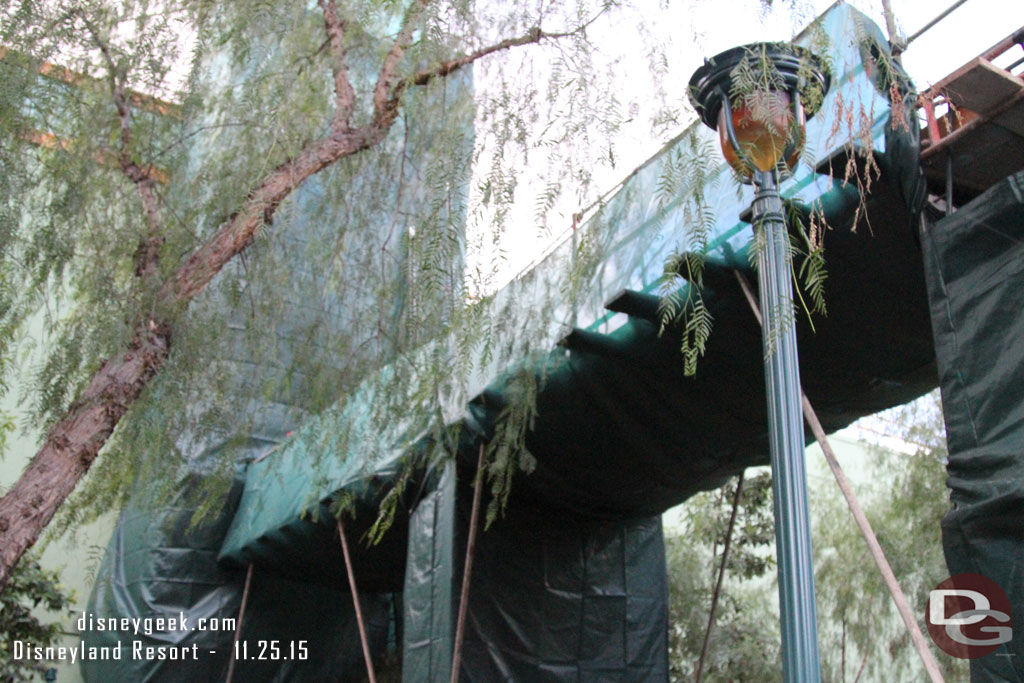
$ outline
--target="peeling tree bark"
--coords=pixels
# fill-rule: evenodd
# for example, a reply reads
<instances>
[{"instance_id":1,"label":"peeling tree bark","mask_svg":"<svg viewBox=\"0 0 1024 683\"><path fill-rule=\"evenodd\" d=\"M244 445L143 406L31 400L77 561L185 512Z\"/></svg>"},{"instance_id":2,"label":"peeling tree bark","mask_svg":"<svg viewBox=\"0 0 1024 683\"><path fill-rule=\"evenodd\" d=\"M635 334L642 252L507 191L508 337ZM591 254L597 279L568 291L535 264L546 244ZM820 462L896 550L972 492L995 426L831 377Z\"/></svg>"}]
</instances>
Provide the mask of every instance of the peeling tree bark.
<instances>
[{"instance_id":1,"label":"peeling tree bark","mask_svg":"<svg viewBox=\"0 0 1024 683\"><path fill-rule=\"evenodd\" d=\"M0 589L4 588L14 565L35 541L86 472L124 414L163 365L170 351L171 333L168 324L149 319L142 329L137 330L128 350L104 364L65 418L48 433L43 445L12 489L0 501ZM355 154L382 141L395 120L397 103L387 115L358 130L331 135L307 147L299 156L275 169L252 191L239 212L219 228L212 238L192 254L161 288L157 298L166 311L184 307L203 291L222 268L252 243L260 226L269 219L282 201L306 179L340 159Z\"/></svg>"},{"instance_id":2,"label":"peeling tree bark","mask_svg":"<svg viewBox=\"0 0 1024 683\"><path fill-rule=\"evenodd\" d=\"M170 332L149 320L143 329L138 330L128 349L102 365L79 400L74 403L65 418L50 430L43 445L14 486L0 501L0 586L5 586L12 569L26 549L33 545L58 508L88 470L116 425L165 361L170 347Z\"/></svg>"},{"instance_id":3,"label":"peeling tree bark","mask_svg":"<svg viewBox=\"0 0 1024 683\"><path fill-rule=\"evenodd\" d=\"M336 0L320 0L333 60L335 115L328 135L305 146L297 156L279 165L247 193L238 210L158 288L156 310L181 311L206 288L223 267L252 243L259 228L271 219L278 206L305 180L336 162L379 144L387 135L398 115L402 94L411 86L423 86L495 52L581 33L593 20L567 33L544 33L540 28L418 72L408 79L397 79L397 71L421 13L431 0L420 0L407 18L384 62L372 94L374 109L373 119L363 127L349 128L355 98L348 76L344 50L344 23L337 15ZM102 364L82 396L71 406L66 417L55 425L15 485L0 500L0 592L4 589L18 560L34 543L89 468L123 416L162 367L170 352L172 331L168 322L149 318L138 327L127 349ZM130 160L130 99L114 71L114 62L97 34L87 23L111 69L111 91L122 129L120 163L124 175L134 183L150 233L137 254L136 273L141 277L155 276L155 262L161 241L159 215L151 172Z\"/></svg>"}]
</instances>

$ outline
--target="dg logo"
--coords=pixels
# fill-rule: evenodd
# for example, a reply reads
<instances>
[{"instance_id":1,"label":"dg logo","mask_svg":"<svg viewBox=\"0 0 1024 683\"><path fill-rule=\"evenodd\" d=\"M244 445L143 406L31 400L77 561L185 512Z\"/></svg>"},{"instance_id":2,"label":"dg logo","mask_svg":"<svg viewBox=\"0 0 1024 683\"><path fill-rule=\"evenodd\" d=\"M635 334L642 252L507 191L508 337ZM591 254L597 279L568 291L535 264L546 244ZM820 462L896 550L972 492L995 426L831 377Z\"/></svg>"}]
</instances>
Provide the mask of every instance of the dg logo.
<instances>
[{"instance_id":1,"label":"dg logo","mask_svg":"<svg viewBox=\"0 0 1024 683\"><path fill-rule=\"evenodd\" d=\"M926 621L930 635L938 647L951 656L967 659L979 658L991 653L1012 639L1010 601L1002 588L992 580L979 574L966 573L949 577L930 592L926 617Z\"/></svg>"}]
</instances>

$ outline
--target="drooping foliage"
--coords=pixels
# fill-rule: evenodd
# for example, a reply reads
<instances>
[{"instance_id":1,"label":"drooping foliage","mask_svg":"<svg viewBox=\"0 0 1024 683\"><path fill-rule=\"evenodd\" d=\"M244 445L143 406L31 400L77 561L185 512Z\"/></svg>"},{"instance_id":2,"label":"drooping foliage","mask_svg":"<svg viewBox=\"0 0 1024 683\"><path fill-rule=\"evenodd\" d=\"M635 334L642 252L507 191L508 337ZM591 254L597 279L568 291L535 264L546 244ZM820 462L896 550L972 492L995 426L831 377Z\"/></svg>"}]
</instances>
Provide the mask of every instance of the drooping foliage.
<instances>
[{"instance_id":1,"label":"drooping foliage","mask_svg":"<svg viewBox=\"0 0 1024 683\"><path fill-rule=\"evenodd\" d=\"M4 45L0 158L5 193L0 224L0 377L22 386L34 425L53 426L69 411L96 371L151 326L167 332L172 350L116 432L63 521L73 522L116 503L138 482L173 482L176 469L199 467L214 474L206 494L220 494L257 426L271 411L276 440L314 414L343 409L370 376L375 400L362 426L367 431L402 420L410 439L429 434L427 458L449 456L453 440L446 430L453 406L464 406L472 378L549 351L554 300L574 301L600 257L597 241L581 235L574 264L562 281L523 307L490 294L502 276L511 229L520 230L525 168L541 177L530 221L544 231L560 202L599 206L597 171L617 164L616 132L641 114L639 103L610 86L616 63L592 32L624 10L614 2L515 4L403 2L302 3L127 0L43 3L9 0L2 7ZM683 278L698 282L710 213L704 201L708 156L695 142L664 169L663 201L684 201L689 234L681 235L678 256L666 269L666 294ZM518 390L490 447L490 482L497 501L505 500L513 472L531 469L523 438L533 418L531 380ZM692 374L712 324L696 288L687 301L667 301L665 323L684 313L683 357ZM191 287L212 239L226 227L248 220L254 231L217 272L213 288ZM653 41L646 69L655 81L650 119L663 132L679 125L685 108L665 90L666 50ZM286 175L341 126L366 132L366 139L290 187ZM807 282L817 308L824 270L812 264ZM286 190L261 200L269 177Z\"/></svg>"},{"instance_id":2,"label":"drooping foliage","mask_svg":"<svg viewBox=\"0 0 1024 683\"><path fill-rule=\"evenodd\" d=\"M504 268L505 231L520 219L512 207L522 196L524 166L543 176L534 217L542 230L558 202L588 203L596 197L593 173L616 162L615 133L638 109L605 85L614 66L588 33L619 11L617 2L488 5L420 2L288 3L124 0L44 3L10 0L2 5L0 128L3 204L0 216L0 381L19 388L32 426L43 430L60 423L104 364L153 328L168 336L171 351L119 427L62 521L73 523L122 501L136 481L171 482L184 466L229 476L237 453L269 410L281 437L309 416L342 404L382 364L370 422L385 426L400 417L433 436L434 458L449 451L444 407L464 403L468 378L531 355L551 326L549 304L525 313L490 297ZM294 167L339 127L368 132L366 141L290 187L264 202L266 179ZM530 466L517 452L530 418L530 392L523 392L522 407L511 408L492 452L492 483L500 494L513 470ZM193 286L219 233L247 218L258 201L253 234L215 272L214 287ZM577 269L546 296L571 296L597 259L582 239ZM212 494L226 490L224 476L210 478Z\"/></svg>"},{"instance_id":3,"label":"drooping foliage","mask_svg":"<svg viewBox=\"0 0 1024 683\"><path fill-rule=\"evenodd\" d=\"M946 467L947 454L943 419L937 391L906 406L883 413L884 430L899 439L903 447L900 452L872 445L868 465L873 484L860 492L869 519L923 632L928 631L924 619L929 592L948 576L942 550L939 522L949 507ZM835 486L823 490L815 514L815 528L819 536L815 544L820 619L826 638L836 646L823 651L823 669L827 680L911 680L926 676L895 607ZM946 680L967 680L967 661L957 660L933 649Z\"/></svg>"},{"instance_id":4,"label":"drooping foliage","mask_svg":"<svg viewBox=\"0 0 1024 683\"><path fill-rule=\"evenodd\" d=\"M4 683L21 683L35 680L50 667L43 658L34 656L35 648L45 648L58 644L60 637L60 622L49 622L37 612L60 613L69 610L71 599L66 590L60 583L56 572L43 569L36 558L28 557L19 564L7 588L0 596L0 680ZM20 649L15 649L16 640Z\"/></svg>"},{"instance_id":5,"label":"drooping foliage","mask_svg":"<svg viewBox=\"0 0 1024 683\"><path fill-rule=\"evenodd\" d=\"M779 639L777 608L772 605L773 587L770 580L774 571L774 531L771 504L771 477L766 471L745 477L726 563L724 587L719 596L713 633L703 667L703 681L780 680ZM687 502L678 529L667 529L666 542L670 594L669 637L671 681L693 681L701 654L714 588L720 568L736 489L735 479L717 490L699 494Z\"/></svg>"},{"instance_id":6,"label":"drooping foliage","mask_svg":"<svg viewBox=\"0 0 1024 683\"><path fill-rule=\"evenodd\" d=\"M855 489L893 571L923 631L928 592L947 576L938 523L948 507L945 465L947 457L942 416L937 391L906 406L877 415L870 423L884 435L880 442L898 445L900 450L864 442L854 451L867 457L863 464L844 459L844 466L861 474L854 479L867 480ZM810 494L822 680L831 682L916 680L926 675L890 596L836 484L821 465L822 476L811 478ZM779 680L778 609L775 594L770 476L765 472L745 482L705 668L704 680ZM699 658L736 484L731 482L719 490L700 494L686 503L679 529L666 535L670 583L670 656L674 680L691 680ZM933 649L946 680L967 680L966 660L957 660Z\"/></svg>"}]
</instances>

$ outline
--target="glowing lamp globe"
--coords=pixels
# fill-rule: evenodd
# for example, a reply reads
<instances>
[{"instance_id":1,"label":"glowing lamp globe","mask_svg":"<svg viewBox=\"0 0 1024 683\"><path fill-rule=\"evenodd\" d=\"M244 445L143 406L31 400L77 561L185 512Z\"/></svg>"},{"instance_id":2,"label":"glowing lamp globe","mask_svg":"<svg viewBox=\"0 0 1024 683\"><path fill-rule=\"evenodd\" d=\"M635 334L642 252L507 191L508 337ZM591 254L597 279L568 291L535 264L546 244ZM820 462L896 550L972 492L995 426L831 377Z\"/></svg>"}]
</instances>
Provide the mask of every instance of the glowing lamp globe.
<instances>
[{"instance_id":1,"label":"glowing lamp globe","mask_svg":"<svg viewBox=\"0 0 1024 683\"><path fill-rule=\"evenodd\" d=\"M797 128L802 129L806 119L795 119L789 95L780 91L773 91L769 93L753 95L751 104L741 102L729 108L720 106L717 125L723 155L740 176L749 175L744 161L728 139L729 125L734 130L739 149L754 168L763 171L771 171L788 150L785 160L789 170L793 170L803 148L803 135L799 136L793 146L788 145L795 124ZM731 112L731 121L726 121L727 112Z\"/></svg>"},{"instance_id":2,"label":"glowing lamp globe","mask_svg":"<svg viewBox=\"0 0 1024 683\"><path fill-rule=\"evenodd\" d=\"M829 76L820 59L804 48L786 43L757 43L730 49L706 61L691 77L688 89L691 102L705 124L718 131L723 155L742 180L748 183L756 171L788 173L795 167L804 143L804 127L806 120L816 112L829 85Z\"/></svg>"}]
</instances>

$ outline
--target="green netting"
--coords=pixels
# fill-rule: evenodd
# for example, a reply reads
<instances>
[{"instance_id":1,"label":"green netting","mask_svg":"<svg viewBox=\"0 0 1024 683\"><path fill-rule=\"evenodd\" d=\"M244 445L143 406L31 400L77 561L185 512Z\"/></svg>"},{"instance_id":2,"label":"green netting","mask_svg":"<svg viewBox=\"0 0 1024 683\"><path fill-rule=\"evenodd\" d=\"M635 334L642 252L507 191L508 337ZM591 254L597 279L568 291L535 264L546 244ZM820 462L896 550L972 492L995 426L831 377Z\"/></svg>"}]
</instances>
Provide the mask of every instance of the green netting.
<instances>
[{"instance_id":1,"label":"green netting","mask_svg":"<svg viewBox=\"0 0 1024 683\"><path fill-rule=\"evenodd\" d=\"M659 530L650 517L768 457L760 331L729 268L745 271L752 228L736 218L750 199L747 191L738 200L723 165L709 200L715 211L704 290L716 327L696 378L683 377L677 328L659 336L656 323L611 312L603 305L622 289L653 295L668 255L681 245L689 209L678 201L659 211L654 193L671 159L711 148L692 145L688 132L635 172L580 233L498 294L492 314L503 319L505 334L495 346L509 345L555 291L565 291L566 275L588 257L596 260L582 297L556 311L542 352L479 373L465 398L447 396L441 408L458 435L462 488L476 457L475 438L489 438L514 394L525 386L537 387L537 416L525 441L535 464L531 474L515 478L512 509L480 542L463 670L464 680L664 680L663 559ZM888 91L864 73L864 35L881 40L877 29L851 8L838 4L821 21L835 40L836 85L848 102L861 101L878 116L870 133L880 172L861 215L871 222L852 225L858 206L857 188L832 182L803 165L783 191L804 212L816 201L834 228L827 236L829 316L798 324L803 380L827 430L842 427L860 416L915 398L935 385L934 356L915 220L923 195L915 126L890 125ZM332 547L324 525L308 521L340 492L372 501L404 453L425 438L412 423L355 437L386 382L371 377L360 396L306 426L265 461L249 468L244 496L221 555L223 561L243 565L250 560L279 573L293 573L301 555ZM404 563L404 680L439 681L448 677L467 514L465 490L455 484L451 464L436 478L426 475L422 497L413 496L394 529L407 528L407 551L358 574L371 579L383 567ZM808 133L819 159L842 155L841 145L829 141L829 102ZM441 339L421 352L455 360L457 350ZM571 321L580 333L566 348L554 345ZM707 142L711 135L698 127L692 133Z\"/></svg>"},{"instance_id":2,"label":"green netting","mask_svg":"<svg viewBox=\"0 0 1024 683\"><path fill-rule=\"evenodd\" d=\"M513 347L521 329L534 329L537 317L552 314L534 354L505 367L494 362L479 371L464 395L443 397L440 409L453 426L471 434L490 434L522 377L540 389L538 418L528 443L538 462L534 475L523 479L524 493L590 514L652 514L716 484L745 466L766 460L760 333L727 267L750 272L747 251L753 232L739 217L752 195L745 187L739 196L726 165L720 162L713 133L697 124L631 175L593 218L537 265L497 294L489 312L500 335L490 347ZM820 113L808 124L808 142L818 160L841 155L845 140L833 133L838 98L875 116L868 134L882 173L866 206L870 223L851 233L858 190L835 182L803 163L782 193L799 205L819 204L834 228L827 238L829 317L816 321L816 334L801 320L802 365L810 394L819 404L826 427L838 428L867 413L913 398L935 383L925 295L913 220L924 190L917 164L917 127L890 124L888 87L869 78L864 65L873 45L886 45L878 28L850 6L838 4L819 19L820 30L829 36L834 87ZM414 374L398 383L370 377L359 395L301 430L298 436L249 471L241 504L221 557L240 564L254 559L284 568L291 560L279 540L299 541L309 527L302 515L317 509L341 490L361 494L376 467L387 473L426 427L401 423L383 431L354 436L375 402L416 385ZM655 295L669 255L685 247L693 207L680 197L659 207L658 186L669 164L708 153L714 163L705 199L715 215L708 246L708 303L717 325L697 378L685 379L680 372L678 329L659 338L656 325L609 311L604 305L623 289ZM601 335L608 348L562 350L555 344L570 326ZM559 292L572 291L567 278L593 260L582 295L550 312L543 309ZM452 340L439 340L422 349L418 360L438 355L455 364L460 351ZM645 456L624 470L619 453L643 443ZM799 38L808 44L821 37L814 29Z\"/></svg>"},{"instance_id":3,"label":"green netting","mask_svg":"<svg viewBox=\"0 0 1024 683\"><path fill-rule=\"evenodd\" d=\"M198 485L211 468L252 463L253 472L273 463L265 483L274 495L257 506L267 522L298 522L298 512L321 512L308 489L336 491L352 481L362 511L375 505L375 493L390 485L396 466L392 457L347 460L322 456L344 450L347 437L378 454L393 435L376 442L365 433L366 413L376 405L373 382L358 390L361 378L380 378L383 385L404 381L384 364L395 354L431 338L421 316L444 303L421 287L407 303L405 290L423 275L413 264L408 227L437 219L449 228L448 270L434 277L438 288L458 292L462 276L463 200L455 180L444 206L436 206L436 162L466 158L473 145L472 73L468 69L403 98L403 114L375 150L341 161L306 181L278 208L266 234L227 267L189 311L195 320L215 320L217 327L206 343L187 346L176 336L175 353L198 353L185 415L169 415L157 399L139 422L187 424L171 441L136 454L137 460L181 463L179 483L141 481L111 540L89 604L97 617L127 619L184 614L193 627L201 618L237 618L249 559L217 564L217 559L236 513L240 492L212 504L215 519L192 530ZM266 542L278 551L276 567L255 566L242 639L290 644L304 639L308 659L253 660L238 663L235 681L359 680L362 656L336 530L316 513ZM145 638L145 645L200 645L196 661L166 661L156 657L89 663L82 670L92 683L158 681L169 683L224 680L233 632L178 629ZM188 120L190 170L167 191L193 209L222 205L221 185L198 174L219 167L227 176L237 171L230 159L236 131L211 113L203 120ZM355 558L367 615L374 623L374 650L380 654L395 620L391 592L400 592L404 575L405 531L401 525L382 545ZM206 84L219 97L227 82L268 81L265 70L280 67L288 48L273 32L253 44L246 44L246 60L231 72L226 54L205 54ZM374 79L380 67L372 38L353 29L348 46L353 78ZM134 633L119 626L113 630L83 632L86 643L130 648ZM174 373L174 356L152 392L172 391L185 382ZM317 431L318 421L342 415L348 430ZM301 434L288 442L294 458L267 457L294 431ZM215 229L221 220L213 208L207 224L192 227L199 234ZM349 531L354 546L366 531L363 514ZM349 393L355 398L311 420L311 415ZM308 8L315 32L323 32L318 11ZM245 487L250 500L257 487Z\"/></svg>"}]
</instances>

